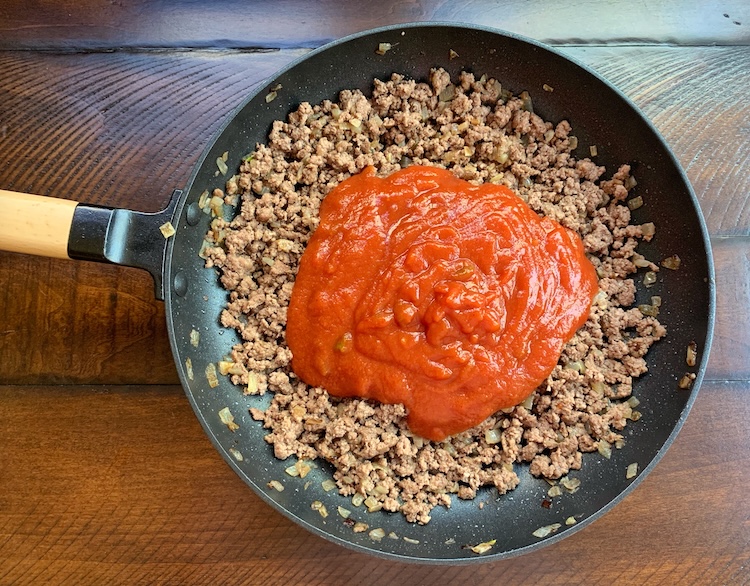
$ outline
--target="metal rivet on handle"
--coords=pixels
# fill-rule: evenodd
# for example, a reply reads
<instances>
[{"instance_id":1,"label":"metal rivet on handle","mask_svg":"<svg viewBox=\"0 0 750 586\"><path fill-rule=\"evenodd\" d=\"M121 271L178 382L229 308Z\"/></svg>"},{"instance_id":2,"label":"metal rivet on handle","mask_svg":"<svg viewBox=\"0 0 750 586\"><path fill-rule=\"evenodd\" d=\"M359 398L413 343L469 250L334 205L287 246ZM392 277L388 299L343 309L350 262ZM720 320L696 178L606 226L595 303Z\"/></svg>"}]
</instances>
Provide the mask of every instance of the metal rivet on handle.
<instances>
[{"instance_id":1,"label":"metal rivet on handle","mask_svg":"<svg viewBox=\"0 0 750 586\"><path fill-rule=\"evenodd\" d=\"M198 224L200 220L202 212L197 202L192 202L188 207L186 213L186 220L189 225L194 226Z\"/></svg>"},{"instance_id":2,"label":"metal rivet on handle","mask_svg":"<svg viewBox=\"0 0 750 586\"><path fill-rule=\"evenodd\" d=\"M181 297L184 297L187 292L188 286L188 280L186 276L182 272L178 272L174 277L173 282L173 288L176 294Z\"/></svg>"}]
</instances>

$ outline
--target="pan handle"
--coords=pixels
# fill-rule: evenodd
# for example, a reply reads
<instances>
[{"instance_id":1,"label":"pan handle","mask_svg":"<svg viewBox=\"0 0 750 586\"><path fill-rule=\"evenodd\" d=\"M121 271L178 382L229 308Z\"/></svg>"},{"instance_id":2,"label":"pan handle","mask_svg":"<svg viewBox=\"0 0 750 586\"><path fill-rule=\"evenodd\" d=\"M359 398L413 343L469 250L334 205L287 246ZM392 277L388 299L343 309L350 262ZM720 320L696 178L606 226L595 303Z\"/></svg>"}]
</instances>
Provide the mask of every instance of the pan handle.
<instances>
[{"instance_id":1,"label":"pan handle","mask_svg":"<svg viewBox=\"0 0 750 586\"><path fill-rule=\"evenodd\" d=\"M145 269L152 275L155 285L155 297L164 300L163 279L169 238L159 229L172 220L183 191L174 190L167 208L155 214L83 204L74 201L15 192L0 189L0 250L57 258L98 261Z\"/></svg>"}]
</instances>

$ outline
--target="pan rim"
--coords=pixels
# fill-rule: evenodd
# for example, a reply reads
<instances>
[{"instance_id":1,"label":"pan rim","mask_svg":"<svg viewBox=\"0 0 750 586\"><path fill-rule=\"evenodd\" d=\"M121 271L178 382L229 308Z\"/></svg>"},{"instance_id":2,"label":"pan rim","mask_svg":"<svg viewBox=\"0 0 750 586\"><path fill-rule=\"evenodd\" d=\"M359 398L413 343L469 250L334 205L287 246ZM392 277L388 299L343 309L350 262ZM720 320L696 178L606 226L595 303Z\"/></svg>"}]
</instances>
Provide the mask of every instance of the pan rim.
<instances>
[{"instance_id":1,"label":"pan rim","mask_svg":"<svg viewBox=\"0 0 750 586\"><path fill-rule=\"evenodd\" d=\"M444 28L481 31L516 40L554 54L571 63L610 88L649 129L665 151L685 188L697 217L702 239L702 253L705 257L707 266L708 308L706 337L693 387L678 419L665 441L645 468L615 497L594 513L562 532L517 549L473 557L449 558L417 557L405 556L362 546L326 532L298 517L275 502L251 482L251 487L258 496L277 511L310 532L351 550L407 563L428 563L438 565L465 565L501 560L526 554L557 542L581 530L606 514L634 490L662 459L681 430L694 404L705 375L714 333L716 302L715 270L708 229L696 195L684 170L666 141L650 119L645 116L632 100L614 85L591 68L554 47L524 36L499 29L480 25L440 22L415 22L380 27L357 32L325 44L295 59L260 83L231 111L211 138L195 165L174 213L174 220L183 217L188 195L213 146L247 104L269 88L273 81L313 56L354 40L382 33L419 28ZM170 342L182 386L203 429L225 462L247 483L246 475L227 452L225 445L215 434L192 393L188 391L190 384L184 373L175 339L174 313L172 304L174 292L172 271L175 239L171 238L167 244L164 271L166 316Z\"/></svg>"}]
</instances>

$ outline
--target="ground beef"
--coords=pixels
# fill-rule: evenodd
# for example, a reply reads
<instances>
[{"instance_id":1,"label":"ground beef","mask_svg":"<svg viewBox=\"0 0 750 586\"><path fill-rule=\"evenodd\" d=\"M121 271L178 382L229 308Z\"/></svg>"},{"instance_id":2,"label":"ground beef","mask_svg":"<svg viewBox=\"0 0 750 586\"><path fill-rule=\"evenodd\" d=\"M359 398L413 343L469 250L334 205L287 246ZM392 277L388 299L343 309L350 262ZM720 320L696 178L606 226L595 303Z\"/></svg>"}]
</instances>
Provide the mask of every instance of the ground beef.
<instances>
[{"instance_id":1,"label":"ground beef","mask_svg":"<svg viewBox=\"0 0 750 586\"><path fill-rule=\"evenodd\" d=\"M259 144L226 185L226 194L213 193L230 204L240 194L239 213L229 222L216 215L202 253L209 265L217 268L230 297L220 323L238 331L243 341L232 349L231 379L252 394L275 393L269 408L250 412L269 431L265 438L278 458L325 459L335 467L334 478L341 493L366 498L370 510L401 511L410 522L428 523L433 506L451 506L452 497L471 500L482 486L494 486L501 495L518 486L517 464L528 463L531 474L557 480L582 466L582 453L623 445L621 432L628 420L637 418L630 401L633 379L646 372L645 353L666 332L657 319L633 307L635 292L636 246L645 237L640 225L631 225L626 199L634 183L625 164L609 179L603 179L606 170L589 159L573 157L577 142L567 121L554 125L533 114L529 95L512 96L495 80L463 73L454 81L439 68L423 83L395 74L387 81L375 80L371 99L357 91L341 91L338 102L303 103L283 121L274 122L267 144ZM507 184L536 211L578 232L600 279L600 290L594 300L589 319L566 346L553 373L523 405L495 414L476 427L437 444L412 435L405 424L405 407L331 397L325 390L302 383L290 369L291 355L284 338L287 309L300 257L318 222L319 203L340 182L371 164L382 177L410 164L439 166L472 183Z\"/></svg>"}]
</instances>

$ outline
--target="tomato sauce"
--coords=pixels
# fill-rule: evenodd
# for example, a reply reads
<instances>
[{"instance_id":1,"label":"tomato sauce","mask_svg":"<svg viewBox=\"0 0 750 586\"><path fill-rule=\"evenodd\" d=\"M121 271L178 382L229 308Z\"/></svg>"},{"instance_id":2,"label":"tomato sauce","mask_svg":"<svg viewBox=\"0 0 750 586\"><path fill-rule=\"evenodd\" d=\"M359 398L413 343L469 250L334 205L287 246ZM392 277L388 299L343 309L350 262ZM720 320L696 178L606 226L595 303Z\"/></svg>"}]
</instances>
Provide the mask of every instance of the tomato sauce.
<instances>
[{"instance_id":1,"label":"tomato sauce","mask_svg":"<svg viewBox=\"0 0 750 586\"><path fill-rule=\"evenodd\" d=\"M521 403L551 373L566 342L587 319L597 286L596 274L577 235L551 219L538 216L512 190L495 184L472 185L439 168L410 166L382 180L371 167L341 183L326 196L320 209L320 223L303 254L290 303L286 334L294 372L309 385L323 387L334 396L367 398L390 404L403 403L408 410L407 424L413 433L436 442L477 425L494 412Z\"/></svg>"}]
</instances>

